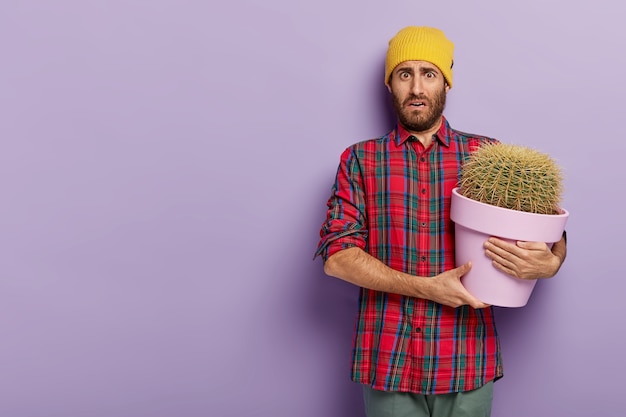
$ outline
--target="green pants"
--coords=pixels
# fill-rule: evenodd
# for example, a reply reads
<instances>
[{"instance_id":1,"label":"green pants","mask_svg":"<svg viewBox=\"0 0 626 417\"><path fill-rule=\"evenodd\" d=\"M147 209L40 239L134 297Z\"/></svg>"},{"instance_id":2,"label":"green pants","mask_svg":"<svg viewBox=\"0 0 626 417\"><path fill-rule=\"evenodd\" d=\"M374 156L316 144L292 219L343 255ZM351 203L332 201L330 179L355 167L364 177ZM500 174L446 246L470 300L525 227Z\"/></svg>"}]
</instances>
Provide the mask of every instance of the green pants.
<instances>
[{"instance_id":1,"label":"green pants","mask_svg":"<svg viewBox=\"0 0 626 417\"><path fill-rule=\"evenodd\" d=\"M363 387L366 417L490 417L493 395L493 381L475 390L457 393L434 395L425 395L397 392L391 392L375 390L368 386Z\"/></svg>"}]
</instances>

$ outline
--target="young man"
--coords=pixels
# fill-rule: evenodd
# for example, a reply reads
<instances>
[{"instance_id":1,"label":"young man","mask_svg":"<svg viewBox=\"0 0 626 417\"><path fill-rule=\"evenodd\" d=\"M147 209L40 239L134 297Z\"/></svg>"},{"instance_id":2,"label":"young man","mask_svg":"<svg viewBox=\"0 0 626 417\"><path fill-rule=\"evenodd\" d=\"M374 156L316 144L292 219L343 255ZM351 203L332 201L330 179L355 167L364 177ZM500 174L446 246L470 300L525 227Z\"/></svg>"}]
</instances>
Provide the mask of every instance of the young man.
<instances>
[{"instance_id":1,"label":"young man","mask_svg":"<svg viewBox=\"0 0 626 417\"><path fill-rule=\"evenodd\" d=\"M401 30L390 40L386 60L385 83L389 89L398 118L397 127L384 136L352 145L342 153L317 252L324 260L324 272L361 287L358 316L355 329L351 379L363 385L366 411L369 417L392 416L482 417L490 415L494 381L503 376L499 342L491 308L466 291L460 279L471 267L471 263L454 268L454 226L449 217L451 191L457 184L460 164L482 144L496 140L453 130L443 115L447 94L452 86L453 45L443 32L435 28L410 26ZM493 238L485 243L485 252L497 268L521 279L547 278L555 275L565 258L566 248L564 239L550 247L540 242L519 242L513 244Z\"/></svg>"}]
</instances>

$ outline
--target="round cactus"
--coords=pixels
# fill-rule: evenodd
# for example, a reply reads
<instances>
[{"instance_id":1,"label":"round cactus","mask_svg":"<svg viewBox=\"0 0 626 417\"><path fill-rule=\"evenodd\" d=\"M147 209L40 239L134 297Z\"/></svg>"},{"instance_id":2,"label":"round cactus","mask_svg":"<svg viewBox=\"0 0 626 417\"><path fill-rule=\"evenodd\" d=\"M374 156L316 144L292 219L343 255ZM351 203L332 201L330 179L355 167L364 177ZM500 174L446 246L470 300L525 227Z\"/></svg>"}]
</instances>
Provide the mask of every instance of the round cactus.
<instances>
[{"instance_id":1,"label":"round cactus","mask_svg":"<svg viewBox=\"0 0 626 417\"><path fill-rule=\"evenodd\" d=\"M482 145L461 167L459 193L468 198L484 203L500 207L532 213L545 214L561 214L560 205L562 194L562 173L557 163L547 155L530 148L518 145L498 143Z\"/></svg>"}]
</instances>

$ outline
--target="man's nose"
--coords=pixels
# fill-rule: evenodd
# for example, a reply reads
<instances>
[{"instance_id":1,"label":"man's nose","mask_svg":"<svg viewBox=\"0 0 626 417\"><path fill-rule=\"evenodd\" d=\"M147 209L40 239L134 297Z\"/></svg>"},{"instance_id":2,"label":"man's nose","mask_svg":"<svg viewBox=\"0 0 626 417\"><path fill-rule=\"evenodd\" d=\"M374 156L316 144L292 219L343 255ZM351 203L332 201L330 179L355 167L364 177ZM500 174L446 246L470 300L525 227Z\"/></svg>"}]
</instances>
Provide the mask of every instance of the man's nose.
<instances>
[{"instance_id":1,"label":"man's nose","mask_svg":"<svg viewBox=\"0 0 626 417\"><path fill-rule=\"evenodd\" d=\"M411 90L414 95L418 95L422 93L423 93L423 85L420 79L418 78L414 78L412 82L411 89Z\"/></svg>"}]
</instances>

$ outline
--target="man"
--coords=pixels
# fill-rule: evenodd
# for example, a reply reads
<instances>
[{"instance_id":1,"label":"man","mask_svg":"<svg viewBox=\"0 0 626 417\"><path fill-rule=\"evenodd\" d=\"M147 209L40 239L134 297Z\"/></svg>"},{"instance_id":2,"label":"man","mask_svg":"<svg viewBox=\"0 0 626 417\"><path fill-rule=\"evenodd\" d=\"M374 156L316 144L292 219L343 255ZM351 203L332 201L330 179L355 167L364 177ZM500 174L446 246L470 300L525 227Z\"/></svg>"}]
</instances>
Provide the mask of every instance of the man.
<instances>
[{"instance_id":1,"label":"man","mask_svg":"<svg viewBox=\"0 0 626 417\"><path fill-rule=\"evenodd\" d=\"M452 86L453 44L440 29L425 27L406 27L390 40L386 60L385 82L391 95L398 120L396 128L384 136L352 145L342 153L317 252L324 260L324 272L361 287L352 361L352 379L363 385L366 412L369 417L392 416L482 417L490 415L494 381L503 376L500 346L493 317L493 309L467 292L459 279L472 268L470 263L454 268L454 226L449 217L451 191L457 184L460 164L482 144L496 140L454 130L443 115L447 94ZM485 253L497 268L521 279L549 278L555 275L565 258L566 246L564 238L550 247L540 242L518 242L514 245L492 237L485 245Z\"/></svg>"}]
</instances>

